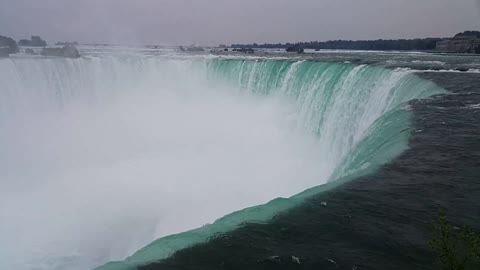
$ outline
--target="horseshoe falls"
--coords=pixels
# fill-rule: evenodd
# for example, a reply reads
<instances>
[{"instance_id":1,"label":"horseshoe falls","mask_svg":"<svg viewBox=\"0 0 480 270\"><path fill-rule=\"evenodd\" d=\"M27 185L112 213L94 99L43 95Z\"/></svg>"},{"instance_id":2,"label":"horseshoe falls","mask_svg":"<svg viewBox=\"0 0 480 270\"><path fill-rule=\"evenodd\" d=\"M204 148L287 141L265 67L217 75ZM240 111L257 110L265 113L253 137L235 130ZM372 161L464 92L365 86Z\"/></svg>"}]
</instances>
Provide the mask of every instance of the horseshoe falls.
<instances>
[{"instance_id":1,"label":"horseshoe falls","mask_svg":"<svg viewBox=\"0 0 480 270\"><path fill-rule=\"evenodd\" d=\"M95 55L74 59L20 57L0 60L0 258L0 269L130 269L169 257L176 251L206 241L216 235L230 231L247 222L267 223L277 214L300 205L311 196L349 180L373 172L399 155L407 148L411 129L409 101L428 97L445 91L405 69L388 69L377 66L331 63L299 60L244 58L226 58L210 56L182 56Z\"/></svg>"}]
</instances>

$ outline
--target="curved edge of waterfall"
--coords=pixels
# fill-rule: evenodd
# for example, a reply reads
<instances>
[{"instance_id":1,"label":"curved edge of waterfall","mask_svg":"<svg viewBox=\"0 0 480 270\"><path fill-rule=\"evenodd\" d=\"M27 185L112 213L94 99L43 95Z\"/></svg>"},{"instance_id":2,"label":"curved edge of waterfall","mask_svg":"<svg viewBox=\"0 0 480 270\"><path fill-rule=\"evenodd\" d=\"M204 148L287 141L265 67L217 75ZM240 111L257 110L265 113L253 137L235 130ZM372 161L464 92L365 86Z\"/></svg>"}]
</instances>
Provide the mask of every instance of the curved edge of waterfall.
<instances>
[{"instance_id":1,"label":"curved edge of waterfall","mask_svg":"<svg viewBox=\"0 0 480 270\"><path fill-rule=\"evenodd\" d=\"M345 136L344 141L338 142L341 148L328 149L338 154L339 163L333 172L327 184L311 188L290 198L277 198L265 204L238 211L223 217L211 224L190 231L161 238L141 249L124 261L111 262L97 268L95 270L128 270L170 257L177 251L207 241L213 236L231 231L246 223L266 223L280 213L295 208L312 196L335 188L358 177L373 173L383 165L388 163L408 148L408 142L411 135L411 113L408 102L415 99L424 99L436 94L441 94L447 92L431 82L420 78L406 70L392 70L364 65L338 64L303 61L294 62L286 61L219 60L215 59L206 61L207 75L213 80L236 84L240 89L262 95L279 95L288 97L297 104L302 121L298 125L318 135L319 140L332 139L330 134L328 138L323 135L327 127L338 124L342 127L336 127L332 134L353 128L359 131L349 136ZM351 147L342 147L344 143ZM379 107L372 106L381 103Z\"/></svg>"}]
</instances>

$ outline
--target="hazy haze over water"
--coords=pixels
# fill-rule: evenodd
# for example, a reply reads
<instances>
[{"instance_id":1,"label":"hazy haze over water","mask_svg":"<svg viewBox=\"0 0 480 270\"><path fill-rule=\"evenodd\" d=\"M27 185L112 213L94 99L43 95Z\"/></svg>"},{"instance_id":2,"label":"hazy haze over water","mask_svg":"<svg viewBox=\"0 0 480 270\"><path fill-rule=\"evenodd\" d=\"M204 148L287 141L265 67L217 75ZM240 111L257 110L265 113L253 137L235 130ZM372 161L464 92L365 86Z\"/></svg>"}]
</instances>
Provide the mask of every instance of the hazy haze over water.
<instances>
[{"instance_id":1,"label":"hazy haze over water","mask_svg":"<svg viewBox=\"0 0 480 270\"><path fill-rule=\"evenodd\" d=\"M478 30L480 26L480 5L478 0L388 0L245 0L240 1L228 0L211 0L205 1L187 0L45 0L0 0L0 34L12 36L17 39L37 34L51 42L67 40L76 40L87 43L146 44L188 44L215 45L221 43L274 42L346 39L408 38L435 36L450 36L462 30Z\"/></svg>"}]
</instances>

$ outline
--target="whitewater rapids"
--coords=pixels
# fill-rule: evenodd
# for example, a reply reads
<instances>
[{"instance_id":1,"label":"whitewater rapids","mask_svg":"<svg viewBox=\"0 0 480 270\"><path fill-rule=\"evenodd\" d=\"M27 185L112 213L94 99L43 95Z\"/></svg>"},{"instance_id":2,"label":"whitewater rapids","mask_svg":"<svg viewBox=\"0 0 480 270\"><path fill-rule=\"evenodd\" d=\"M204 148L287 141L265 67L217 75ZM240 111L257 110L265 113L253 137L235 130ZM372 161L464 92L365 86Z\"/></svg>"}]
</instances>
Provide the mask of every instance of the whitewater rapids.
<instances>
[{"instance_id":1,"label":"whitewater rapids","mask_svg":"<svg viewBox=\"0 0 480 270\"><path fill-rule=\"evenodd\" d=\"M407 101L428 96L439 91L436 86L402 70L393 71L375 67L304 62L185 58L122 56L104 56L77 59L0 59L0 240L0 269L90 269L110 261L122 260L156 239L200 227L234 211L266 203L277 197L289 197L310 188L381 165L400 153L407 147L409 122ZM215 232L229 229L251 218L248 214L205 227L194 237L189 233L155 243L137 253L118 268L163 258L180 248L205 240ZM271 204L264 206L255 220L267 220L272 213L296 205L288 201L280 207Z\"/></svg>"}]
</instances>

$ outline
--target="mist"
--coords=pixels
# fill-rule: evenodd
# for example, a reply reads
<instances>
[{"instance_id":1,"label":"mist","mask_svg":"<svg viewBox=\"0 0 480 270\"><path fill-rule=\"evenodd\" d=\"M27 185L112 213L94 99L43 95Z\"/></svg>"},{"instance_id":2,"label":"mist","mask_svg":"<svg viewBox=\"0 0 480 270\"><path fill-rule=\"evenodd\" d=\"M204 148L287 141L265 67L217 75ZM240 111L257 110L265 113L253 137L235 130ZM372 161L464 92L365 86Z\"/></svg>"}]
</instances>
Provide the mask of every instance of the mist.
<instances>
[{"instance_id":1,"label":"mist","mask_svg":"<svg viewBox=\"0 0 480 270\"><path fill-rule=\"evenodd\" d=\"M234 211L263 203L280 196L288 197L316 185L326 182L333 167L326 170L315 136L294 128L297 121L294 105L280 98L264 98L241 92L231 86L207 83L202 72L197 72L186 62L129 62L125 63L84 61L87 68L80 72L67 62L52 60L17 63L31 79L13 80L7 89L15 89L4 108L9 111L0 115L0 179L0 240L0 269L91 269L108 261L123 259L159 237L196 228ZM55 83L48 78L62 73L62 98Z\"/></svg>"}]
</instances>

